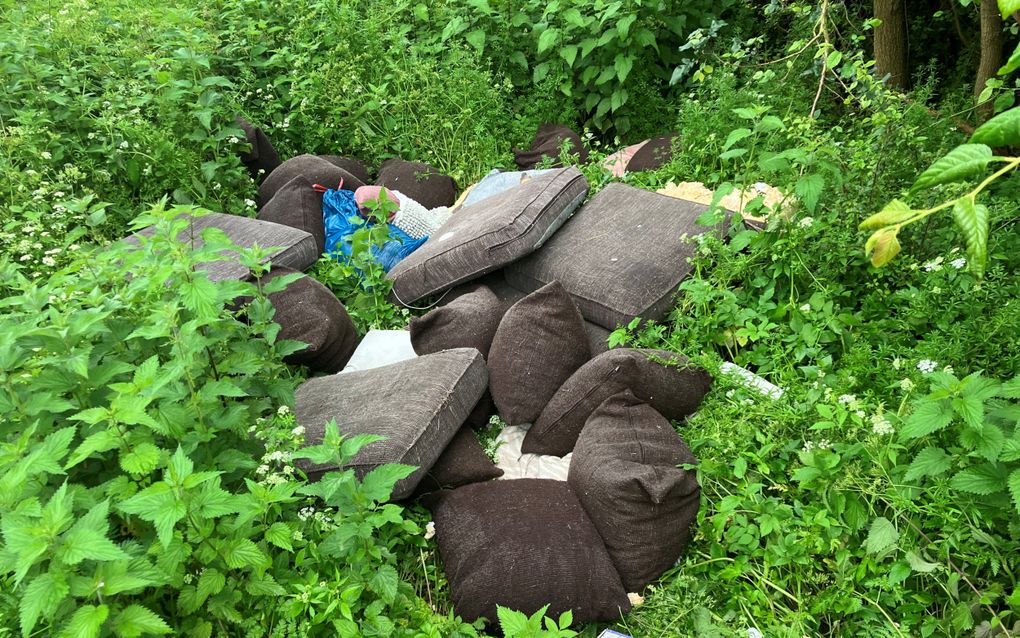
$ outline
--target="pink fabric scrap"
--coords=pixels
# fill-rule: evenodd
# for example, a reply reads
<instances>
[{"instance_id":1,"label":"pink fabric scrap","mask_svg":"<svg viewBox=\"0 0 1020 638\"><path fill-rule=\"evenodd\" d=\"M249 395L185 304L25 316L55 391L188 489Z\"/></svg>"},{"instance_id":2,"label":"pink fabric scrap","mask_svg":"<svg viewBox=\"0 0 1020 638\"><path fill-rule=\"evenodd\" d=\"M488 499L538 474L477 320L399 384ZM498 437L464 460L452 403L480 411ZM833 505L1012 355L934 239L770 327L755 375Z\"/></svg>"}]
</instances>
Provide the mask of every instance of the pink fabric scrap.
<instances>
[{"instance_id":1,"label":"pink fabric scrap","mask_svg":"<svg viewBox=\"0 0 1020 638\"><path fill-rule=\"evenodd\" d=\"M651 140L645 140L641 142L627 147L606 157L603 163L603 167L610 171L615 177L622 177L632 157L646 144Z\"/></svg>"}]
</instances>

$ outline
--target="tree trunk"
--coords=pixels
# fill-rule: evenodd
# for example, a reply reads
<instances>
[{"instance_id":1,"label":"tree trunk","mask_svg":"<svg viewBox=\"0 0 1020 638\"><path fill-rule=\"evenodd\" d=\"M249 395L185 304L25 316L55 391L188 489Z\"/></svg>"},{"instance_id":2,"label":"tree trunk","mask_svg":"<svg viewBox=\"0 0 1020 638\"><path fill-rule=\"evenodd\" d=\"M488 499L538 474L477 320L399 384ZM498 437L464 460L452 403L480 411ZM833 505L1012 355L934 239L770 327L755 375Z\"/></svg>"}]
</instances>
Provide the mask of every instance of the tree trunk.
<instances>
[{"instance_id":1,"label":"tree trunk","mask_svg":"<svg viewBox=\"0 0 1020 638\"><path fill-rule=\"evenodd\" d=\"M889 76L888 86L903 89L909 88L910 79L908 66L905 4L904 0L874 0L874 14L882 23L875 28L874 41L874 50L875 68L879 77Z\"/></svg>"},{"instance_id":2,"label":"tree trunk","mask_svg":"<svg viewBox=\"0 0 1020 638\"><path fill-rule=\"evenodd\" d=\"M985 88L987 81L995 76L1002 63L1003 45L1003 40L1002 36L1003 24L998 11L997 3L993 0L982 0L980 10L980 24L981 50L980 61L974 88L975 97L979 96ZM990 100L977 106L977 118L979 123L988 119L993 113L994 103Z\"/></svg>"}]
</instances>

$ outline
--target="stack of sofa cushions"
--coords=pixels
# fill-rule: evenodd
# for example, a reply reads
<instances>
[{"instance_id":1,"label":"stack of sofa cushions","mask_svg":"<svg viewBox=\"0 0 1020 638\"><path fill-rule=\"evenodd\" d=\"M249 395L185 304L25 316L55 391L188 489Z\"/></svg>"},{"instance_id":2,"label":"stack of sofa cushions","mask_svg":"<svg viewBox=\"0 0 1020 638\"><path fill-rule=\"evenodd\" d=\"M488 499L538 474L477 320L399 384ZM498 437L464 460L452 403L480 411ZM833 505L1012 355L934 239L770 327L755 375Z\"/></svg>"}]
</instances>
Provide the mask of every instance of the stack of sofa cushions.
<instances>
[{"instance_id":1,"label":"stack of sofa cushions","mask_svg":"<svg viewBox=\"0 0 1020 638\"><path fill-rule=\"evenodd\" d=\"M639 316L647 320L661 320L672 305L674 293L693 267L687 261L694 255L695 246L683 238L705 232L707 228L696 224L696 220L707 210L707 206L672 198L614 182L607 186L581 208L542 248L505 269L507 281L519 290L532 291L557 279L573 297L585 319L611 330Z\"/></svg>"},{"instance_id":2,"label":"stack of sofa cushions","mask_svg":"<svg viewBox=\"0 0 1020 638\"><path fill-rule=\"evenodd\" d=\"M357 331L344 306L330 290L313 278L282 266L274 266L262 280L264 284L282 275L297 274L298 278L281 291L268 294L268 299L275 310L273 321L282 326L277 339L295 340L307 344L307 348L285 357L286 362L297 365L304 365L314 372L336 373L348 363L359 344Z\"/></svg>"},{"instance_id":3,"label":"stack of sofa cushions","mask_svg":"<svg viewBox=\"0 0 1020 638\"><path fill-rule=\"evenodd\" d=\"M519 479L478 483L452 490L434 493L424 500L434 516L438 542L456 613L469 622L482 617L495 621L497 604L530 613L550 603L547 615L554 616L571 609L575 623L616 618L630 609L628 597L603 541L567 482L541 479Z\"/></svg>"},{"instance_id":4,"label":"stack of sofa cushions","mask_svg":"<svg viewBox=\"0 0 1020 638\"><path fill-rule=\"evenodd\" d=\"M322 195L313 189L313 183L304 175L297 175L277 190L273 196L261 209L258 214L258 219L288 226L308 232L315 238L317 253L321 255L325 249L325 232L322 208Z\"/></svg>"},{"instance_id":5,"label":"stack of sofa cushions","mask_svg":"<svg viewBox=\"0 0 1020 638\"><path fill-rule=\"evenodd\" d=\"M284 225L240 216L220 213L212 213L199 216L182 215L181 220L188 219L176 239L198 248L205 245L202 234L210 228L223 233L234 245L248 249L256 243L263 247L275 247L265 259L273 264L301 271L305 270L317 260L318 253L315 239L310 233ZM231 250L224 250L222 254L226 259L198 264L197 269L207 271L210 280L244 280L250 275L250 270L239 262L237 254ZM149 227L138 231L137 235L150 236L155 232L155 228ZM138 238L133 236L125 240L137 244Z\"/></svg>"},{"instance_id":6,"label":"stack of sofa cushions","mask_svg":"<svg viewBox=\"0 0 1020 638\"><path fill-rule=\"evenodd\" d=\"M372 443L363 448L348 464L360 477L383 463L401 463L417 466L417 470L396 484L392 497L397 500L409 496L455 435L485 390L488 374L481 354L475 349L455 349L420 357L373 369L310 379L297 388L295 396L295 418L305 429L305 442L309 445L321 444L327 422L335 420L343 436L366 433L384 436L385 440ZM334 465L299 462L299 467L313 480L327 472L341 469Z\"/></svg>"},{"instance_id":7,"label":"stack of sofa cushions","mask_svg":"<svg viewBox=\"0 0 1020 638\"><path fill-rule=\"evenodd\" d=\"M522 448L525 453L563 455L572 450L589 416L604 400L624 390L630 390L666 417L673 420L682 420L694 412L711 385L711 377L705 371L694 367L681 355L665 351L622 348L608 351L589 360L567 379L545 405L526 438Z\"/></svg>"},{"instance_id":8,"label":"stack of sofa cushions","mask_svg":"<svg viewBox=\"0 0 1020 638\"><path fill-rule=\"evenodd\" d=\"M545 174L502 193L462 208L430 236L424 245L394 267L387 275L393 282L393 294L397 301L405 305L496 270L532 252L546 241L569 217L587 194L588 184L581 172L572 167Z\"/></svg>"},{"instance_id":9,"label":"stack of sofa cushions","mask_svg":"<svg viewBox=\"0 0 1020 638\"><path fill-rule=\"evenodd\" d=\"M338 189L342 183L342 189L353 191L365 184L353 174L337 165L321 157L308 154L304 154L289 159L284 162L265 178L258 190L257 204L259 209L266 205L280 189L294 178L299 176L303 177L313 184L319 184L330 189Z\"/></svg>"},{"instance_id":10,"label":"stack of sofa cushions","mask_svg":"<svg viewBox=\"0 0 1020 638\"><path fill-rule=\"evenodd\" d=\"M605 544L627 591L639 591L675 564L690 539L690 529L699 508L699 487L693 471L684 468L696 462L686 444L677 434L668 420L629 391L624 391L605 400L588 419L574 449L568 480Z\"/></svg>"},{"instance_id":11,"label":"stack of sofa cushions","mask_svg":"<svg viewBox=\"0 0 1020 638\"><path fill-rule=\"evenodd\" d=\"M446 488L453 488L499 478L504 475L504 471L496 466L486 454L470 425L466 424L461 427L417 486L416 493L423 494Z\"/></svg>"}]
</instances>

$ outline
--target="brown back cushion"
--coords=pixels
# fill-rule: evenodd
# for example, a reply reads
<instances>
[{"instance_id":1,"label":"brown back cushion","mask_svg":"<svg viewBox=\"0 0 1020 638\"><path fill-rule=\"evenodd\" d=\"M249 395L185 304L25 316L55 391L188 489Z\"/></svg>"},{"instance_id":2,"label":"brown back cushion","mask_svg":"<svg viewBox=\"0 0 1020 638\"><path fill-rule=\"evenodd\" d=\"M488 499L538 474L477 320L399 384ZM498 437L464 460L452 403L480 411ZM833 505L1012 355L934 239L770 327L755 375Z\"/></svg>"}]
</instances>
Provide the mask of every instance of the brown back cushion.
<instances>
[{"instance_id":1,"label":"brown back cushion","mask_svg":"<svg viewBox=\"0 0 1020 638\"><path fill-rule=\"evenodd\" d=\"M366 185L371 183L370 175L368 169L363 162L353 158L335 155L320 155L319 157L348 172Z\"/></svg>"},{"instance_id":2,"label":"brown back cushion","mask_svg":"<svg viewBox=\"0 0 1020 638\"><path fill-rule=\"evenodd\" d=\"M423 501L433 512L437 541L449 584L455 612L469 622L484 617L495 623L497 605L532 614L546 604L550 605L546 615L554 617L570 609L576 624L614 620L631 609L628 598L602 541L568 484L563 481L536 479L519 479L479 483L431 495Z\"/></svg>"},{"instance_id":3,"label":"brown back cushion","mask_svg":"<svg viewBox=\"0 0 1020 638\"><path fill-rule=\"evenodd\" d=\"M546 123L539 127L531 144L527 150L513 149L516 164L523 170L530 170L536 168L545 157L551 158L553 166L563 166L560 159L562 143L567 142L568 146L568 154L576 156L578 163L583 164L587 162L589 153L582 143L581 136L565 125Z\"/></svg>"},{"instance_id":4,"label":"brown back cushion","mask_svg":"<svg viewBox=\"0 0 1020 638\"><path fill-rule=\"evenodd\" d=\"M608 351L593 358L574 373L559 389L547 404L529 432L521 449L526 453L547 454L562 456L571 452L588 418L603 401L624 390L629 390L669 419L680 420L694 412L709 389L712 381L711 376L703 370L694 367L681 355L665 351L622 348Z\"/></svg>"},{"instance_id":5,"label":"brown back cushion","mask_svg":"<svg viewBox=\"0 0 1020 638\"><path fill-rule=\"evenodd\" d=\"M491 343L504 311L502 303L490 289L483 285L472 285L469 290L464 291L448 304L435 308L423 316L412 318L409 327L411 341L416 353L421 355L459 347L473 347L487 357Z\"/></svg>"},{"instance_id":6,"label":"brown back cushion","mask_svg":"<svg viewBox=\"0 0 1020 638\"><path fill-rule=\"evenodd\" d=\"M502 193L458 210L420 248L397 264L387 275L394 282L393 293L396 300L406 305L433 293L440 292L498 269L532 252L554 233L573 212L587 194L587 181L575 167L545 174Z\"/></svg>"},{"instance_id":7,"label":"brown back cushion","mask_svg":"<svg viewBox=\"0 0 1020 638\"><path fill-rule=\"evenodd\" d=\"M266 205L273 197L277 191L295 177L302 176L313 184L319 184L330 189L337 189L342 181L343 189L352 191L365 184L349 172L315 155L304 154L286 160L269 175L259 187L257 204L259 209Z\"/></svg>"},{"instance_id":8,"label":"brown back cushion","mask_svg":"<svg viewBox=\"0 0 1020 638\"><path fill-rule=\"evenodd\" d=\"M245 140L250 146L249 150L240 154L241 161L245 166L253 180L260 183L276 168L281 164L281 160L277 152L261 128L256 127L242 117L238 117L234 120L243 130L245 134Z\"/></svg>"},{"instance_id":9,"label":"brown back cushion","mask_svg":"<svg viewBox=\"0 0 1020 638\"><path fill-rule=\"evenodd\" d=\"M364 447L348 464L359 476L363 476L380 464L399 463L418 466L416 471L396 484L393 494L395 500L409 496L452 439L484 392L488 375L481 353L471 349L455 349L366 370L311 379L297 388L295 395L295 415L297 422L305 428L305 444L314 446L322 442L326 423L334 419L344 437L364 433L385 436L386 440L372 443ZM327 472L339 469L336 465L298 461L298 465L314 481Z\"/></svg>"},{"instance_id":10,"label":"brown back cushion","mask_svg":"<svg viewBox=\"0 0 1020 638\"><path fill-rule=\"evenodd\" d=\"M278 190L271 200L259 211L257 219L281 224L306 231L315 238L319 254L323 253L325 245L325 233L322 208L322 195L314 190L312 183L306 177L298 175Z\"/></svg>"},{"instance_id":11,"label":"brown back cushion","mask_svg":"<svg viewBox=\"0 0 1020 638\"><path fill-rule=\"evenodd\" d=\"M627 591L638 591L673 566L691 538L691 528L699 507L699 488L695 473L676 466L697 463L688 447L664 417L627 391L607 399L589 419L573 453L568 480L605 543Z\"/></svg>"},{"instance_id":12,"label":"brown back cushion","mask_svg":"<svg viewBox=\"0 0 1020 638\"><path fill-rule=\"evenodd\" d=\"M673 305L673 297L679 285L693 269L688 259L693 256L696 245L683 239L682 235L696 235L707 231L706 227L697 225L696 221L709 207L613 182L601 191L581 208L551 239L542 249L509 266L505 272L507 281L517 288L528 292L557 279L573 295L580 310L587 320L612 330L638 316L650 320L661 320Z\"/></svg>"},{"instance_id":13,"label":"brown back cushion","mask_svg":"<svg viewBox=\"0 0 1020 638\"><path fill-rule=\"evenodd\" d=\"M280 292L271 293L268 298L275 310L273 321L282 326L277 339L295 340L307 344L307 348L287 356L285 361L295 365L304 365L314 372L335 373L342 369L351 357L360 341L357 331L344 306L330 290L312 277L303 275ZM267 283L278 276L297 272L286 267L274 266L262 280Z\"/></svg>"},{"instance_id":14,"label":"brown back cushion","mask_svg":"<svg viewBox=\"0 0 1020 638\"><path fill-rule=\"evenodd\" d=\"M486 454L470 425L465 424L460 429L418 485L415 493L422 494L446 488L454 488L473 483L481 482L501 477L504 473Z\"/></svg>"},{"instance_id":15,"label":"brown back cushion","mask_svg":"<svg viewBox=\"0 0 1020 638\"><path fill-rule=\"evenodd\" d=\"M511 425L533 423L562 384L590 358L590 350L583 320L570 297L556 281L520 300L506 312L496 331L489 353L490 391L500 415Z\"/></svg>"},{"instance_id":16,"label":"brown back cushion","mask_svg":"<svg viewBox=\"0 0 1020 638\"><path fill-rule=\"evenodd\" d=\"M443 174L433 166L424 163L410 162L398 159L391 159L384 162L380 167L376 184L402 193L428 209L453 205L456 199L456 185L452 177Z\"/></svg>"},{"instance_id":17,"label":"brown back cushion","mask_svg":"<svg viewBox=\"0 0 1020 638\"><path fill-rule=\"evenodd\" d=\"M657 169L671 161L673 153L672 149L673 141L679 136L674 133L651 139L640 148L631 158L626 167L626 172L636 172Z\"/></svg>"}]
</instances>

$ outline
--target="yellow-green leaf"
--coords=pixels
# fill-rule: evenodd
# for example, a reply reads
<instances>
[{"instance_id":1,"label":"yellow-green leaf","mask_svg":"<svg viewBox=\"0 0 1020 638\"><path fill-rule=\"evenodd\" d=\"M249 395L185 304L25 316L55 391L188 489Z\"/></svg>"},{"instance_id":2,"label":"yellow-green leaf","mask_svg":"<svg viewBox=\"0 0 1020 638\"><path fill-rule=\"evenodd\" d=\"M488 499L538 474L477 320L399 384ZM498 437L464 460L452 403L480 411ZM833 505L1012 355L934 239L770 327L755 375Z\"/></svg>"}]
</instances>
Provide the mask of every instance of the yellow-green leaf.
<instances>
[{"instance_id":1,"label":"yellow-green leaf","mask_svg":"<svg viewBox=\"0 0 1020 638\"><path fill-rule=\"evenodd\" d=\"M897 236L898 228L894 226L888 226L875 232L867 241L865 247L865 252L869 257L873 266L877 267L881 267L887 264L899 253L901 248Z\"/></svg>"},{"instance_id":2,"label":"yellow-green leaf","mask_svg":"<svg viewBox=\"0 0 1020 638\"><path fill-rule=\"evenodd\" d=\"M915 215L915 212L905 203L898 199L894 199L887 204L881 211L869 217L858 225L860 230L869 230L902 223Z\"/></svg>"},{"instance_id":3,"label":"yellow-green leaf","mask_svg":"<svg viewBox=\"0 0 1020 638\"><path fill-rule=\"evenodd\" d=\"M998 4L999 10L1003 18L1007 19L1014 13L1020 10L1020 0L998 0Z\"/></svg>"}]
</instances>

